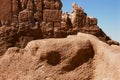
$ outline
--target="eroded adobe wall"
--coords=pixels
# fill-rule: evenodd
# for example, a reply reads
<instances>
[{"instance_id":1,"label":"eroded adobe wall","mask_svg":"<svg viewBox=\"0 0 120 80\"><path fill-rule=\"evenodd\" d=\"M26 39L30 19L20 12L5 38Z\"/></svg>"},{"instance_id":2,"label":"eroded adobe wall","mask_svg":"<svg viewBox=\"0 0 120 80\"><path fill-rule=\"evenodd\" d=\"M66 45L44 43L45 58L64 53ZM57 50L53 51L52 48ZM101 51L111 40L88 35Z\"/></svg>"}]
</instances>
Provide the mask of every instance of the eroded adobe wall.
<instances>
[{"instance_id":1,"label":"eroded adobe wall","mask_svg":"<svg viewBox=\"0 0 120 80\"><path fill-rule=\"evenodd\" d=\"M10 47L19 47L24 48L29 41L38 39L51 38L64 38L68 36L66 35L75 35L79 32L95 35L96 36L101 40L110 44L118 44L118 43L113 41L101 30L97 24L97 19L92 17L87 16L87 14L85 13L83 8L74 3L72 5L72 13L70 14L66 13L68 12L63 13L61 9L62 8L62 4L61 0L0 0L1 5L0 6L0 46L0 54L2 54Z\"/></svg>"},{"instance_id":2,"label":"eroded adobe wall","mask_svg":"<svg viewBox=\"0 0 120 80\"><path fill-rule=\"evenodd\" d=\"M35 26L40 27L41 27L42 33L43 33L43 37L47 38L56 36L59 37L58 34L54 34L57 33L60 28L61 24L62 13L61 8L62 8L62 4L60 0L11 0L12 5L11 9L12 7L11 11L12 9L11 14L11 25L13 26L17 26L21 27L26 26L30 28L37 27Z\"/></svg>"},{"instance_id":3,"label":"eroded adobe wall","mask_svg":"<svg viewBox=\"0 0 120 80\"><path fill-rule=\"evenodd\" d=\"M7 49L7 48L16 46L19 47L23 48L28 42L32 40L45 38L56 37L61 37L63 36L59 36L61 23L62 13L61 9L62 7L62 2L59 0L3 0L5 1L0 0L0 3L4 3L0 5L0 19L2 23L1 22L0 33L0 54L2 55ZM9 21L9 25L8 23Z\"/></svg>"}]
</instances>

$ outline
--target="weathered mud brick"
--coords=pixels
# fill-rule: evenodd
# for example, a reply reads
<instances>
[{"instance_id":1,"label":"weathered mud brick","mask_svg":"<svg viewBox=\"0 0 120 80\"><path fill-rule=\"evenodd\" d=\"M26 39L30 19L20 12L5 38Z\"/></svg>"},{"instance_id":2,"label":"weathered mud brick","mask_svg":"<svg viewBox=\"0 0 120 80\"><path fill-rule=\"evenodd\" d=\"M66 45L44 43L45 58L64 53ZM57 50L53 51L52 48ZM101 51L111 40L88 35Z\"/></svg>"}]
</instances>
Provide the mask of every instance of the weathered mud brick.
<instances>
[{"instance_id":1,"label":"weathered mud brick","mask_svg":"<svg viewBox=\"0 0 120 80\"><path fill-rule=\"evenodd\" d=\"M44 22L44 20L41 24L41 28L43 35L44 38L52 38L54 35L54 31L53 22Z\"/></svg>"},{"instance_id":2,"label":"weathered mud brick","mask_svg":"<svg viewBox=\"0 0 120 80\"><path fill-rule=\"evenodd\" d=\"M54 38L58 38L62 37L61 34L61 22L54 22Z\"/></svg>"},{"instance_id":3,"label":"weathered mud brick","mask_svg":"<svg viewBox=\"0 0 120 80\"><path fill-rule=\"evenodd\" d=\"M60 10L43 10L43 20L46 22L61 22L61 17L62 11Z\"/></svg>"},{"instance_id":4,"label":"weathered mud brick","mask_svg":"<svg viewBox=\"0 0 120 80\"><path fill-rule=\"evenodd\" d=\"M19 22L23 22L32 21L34 20L34 17L32 11L29 11L25 10L20 12L18 17L19 21Z\"/></svg>"},{"instance_id":5,"label":"weathered mud brick","mask_svg":"<svg viewBox=\"0 0 120 80\"><path fill-rule=\"evenodd\" d=\"M90 25L97 25L97 19L92 17L90 17Z\"/></svg>"},{"instance_id":6,"label":"weathered mud brick","mask_svg":"<svg viewBox=\"0 0 120 80\"><path fill-rule=\"evenodd\" d=\"M12 14L17 15L19 11L20 10L18 6L19 6L19 4L17 0L12 0Z\"/></svg>"},{"instance_id":7,"label":"weathered mud brick","mask_svg":"<svg viewBox=\"0 0 120 80\"><path fill-rule=\"evenodd\" d=\"M58 38L62 37L61 34L61 28L59 27L54 27L54 38Z\"/></svg>"},{"instance_id":8,"label":"weathered mud brick","mask_svg":"<svg viewBox=\"0 0 120 80\"><path fill-rule=\"evenodd\" d=\"M34 9L34 5L32 0L28 0L27 4L27 8L26 9L30 11L33 11Z\"/></svg>"},{"instance_id":9,"label":"weathered mud brick","mask_svg":"<svg viewBox=\"0 0 120 80\"><path fill-rule=\"evenodd\" d=\"M51 9L56 10L54 9L58 10L61 10L62 6L62 4L61 0L45 0L43 1L44 5L44 9Z\"/></svg>"},{"instance_id":10,"label":"weathered mud brick","mask_svg":"<svg viewBox=\"0 0 120 80\"><path fill-rule=\"evenodd\" d=\"M17 15L13 15L12 17L12 21L11 19L12 23L16 23L17 25L18 21L18 16Z\"/></svg>"},{"instance_id":11,"label":"weathered mud brick","mask_svg":"<svg viewBox=\"0 0 120 80\"><path fill-rule=\"evenodd\" d=\"M22 9L26 9L28 1L29 0L20 0L22 8Z\"/></svg>"},{"instance_id":12,"label":"weathered mud brick","mask_svg":"<svg viewBox=\"0 0 120 80\"><path fill-rule=\"evenodd\" d=\"M61 27L61 22L55 22L54 24L54 28L57 27Z\"/></svg>"},{"instance_id":13,"label":"weathered mud brick","mask_svg":"<svg viewBox=\"0 0 120 80\"><path fill-rule=\"evenodd\" d=\"M43 16L42 12L36 11L38 12L34 13L34 15L35 21L40 22L42 22L43 18Z\"/></svg>"},{"instance_id":14,"label":"weathered mud brick","mask_svg":"<svg viewBox=\"0 0 120 80\"><path fill-rule=\"evenodd\" d=\"M36 5L34 5L37 11L42 11L43 9L43 0L34 0L34 4Z\"/></svg>"}]
</instances>

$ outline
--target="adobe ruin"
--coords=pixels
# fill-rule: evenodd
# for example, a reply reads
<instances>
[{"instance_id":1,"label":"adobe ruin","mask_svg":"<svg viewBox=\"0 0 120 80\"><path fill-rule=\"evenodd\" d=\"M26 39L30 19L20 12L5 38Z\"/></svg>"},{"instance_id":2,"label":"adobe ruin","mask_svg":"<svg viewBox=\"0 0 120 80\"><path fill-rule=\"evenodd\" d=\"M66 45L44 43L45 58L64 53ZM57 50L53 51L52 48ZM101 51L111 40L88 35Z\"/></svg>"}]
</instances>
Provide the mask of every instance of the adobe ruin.
<instances>
[{"instance_id":1,"label":"adobe ruin","mask_svg":"<svg viewBox=\"0 0 120 80\"><path fill-rule=\"evenodd\" d=\"M91 34L96 36L101 40L107 43L112 44L118 44L116 45L120 44L116 42L111 40L99 27L97 24L97 19L92 17L87 16L87 15L82 8L75 3L72 4L72 12L73 13L69 14L66 12L62 12L62 4L61 0L4 0L0 0L0 3L4 3L0 5L0 19L1 23L0 32L0 42L1 48L0 46L1 51L0 54L2 54L7 48L16 46L19 47L23 48L29 41L38 39L49 38L64 38L68 36L66 35L75 35L79 32L81 32Z\"/></svg>"}]
</instances>

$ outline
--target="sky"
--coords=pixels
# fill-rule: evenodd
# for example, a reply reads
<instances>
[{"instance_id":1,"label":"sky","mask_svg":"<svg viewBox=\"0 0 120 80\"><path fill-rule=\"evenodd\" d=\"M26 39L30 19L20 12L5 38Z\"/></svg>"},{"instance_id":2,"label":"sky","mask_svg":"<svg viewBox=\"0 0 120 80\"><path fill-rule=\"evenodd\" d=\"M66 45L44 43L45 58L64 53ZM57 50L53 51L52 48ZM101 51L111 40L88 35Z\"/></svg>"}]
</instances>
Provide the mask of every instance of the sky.
<instances>
[{"instance_id":1,"label":"sky","mask_svg":"<svg viewBox=\"0 0 120 80\"><path fill-rule=\"evenodd\" d=\"M84 9L84 12L86 12L88 16L92 16L98 19L98 25L108 36L114 40L118 41L119 43L120 41L120 0L62 0L63 6L62 10L65 12L67 12L71 13L72 9L72 3L74 2L76 3Z\"/></svg>"}]
</instances>

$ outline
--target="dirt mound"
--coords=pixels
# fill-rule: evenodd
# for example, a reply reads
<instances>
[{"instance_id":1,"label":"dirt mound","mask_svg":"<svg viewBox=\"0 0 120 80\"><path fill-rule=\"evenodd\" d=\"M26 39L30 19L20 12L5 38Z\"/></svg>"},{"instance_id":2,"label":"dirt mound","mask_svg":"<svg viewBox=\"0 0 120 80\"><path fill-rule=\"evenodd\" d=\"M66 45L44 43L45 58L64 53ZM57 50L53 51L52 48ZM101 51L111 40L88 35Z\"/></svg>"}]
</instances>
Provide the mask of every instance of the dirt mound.
<instances>
[{"instance_id":1,"label":"dirt mound","mask_svg":"<svg viewBox=\"0 0 120 80\"><path fill-rule=\"evenodd\" d=\"M120 78L119 74L120 74L119 62L120 56L120 47L116 46L110 46L107 44L102 42L95 37L91 35L80 33L76 36L68 36L67 38L55 39L51 39L37 40L29 42L27 45L24 49L16 48L18 47L10 48L9 48L5 54L0 58L0 80L4 80L8 79L15 80L107 80L105 79L114 80L119 80Z\"/></svg>"}]
</instances>

